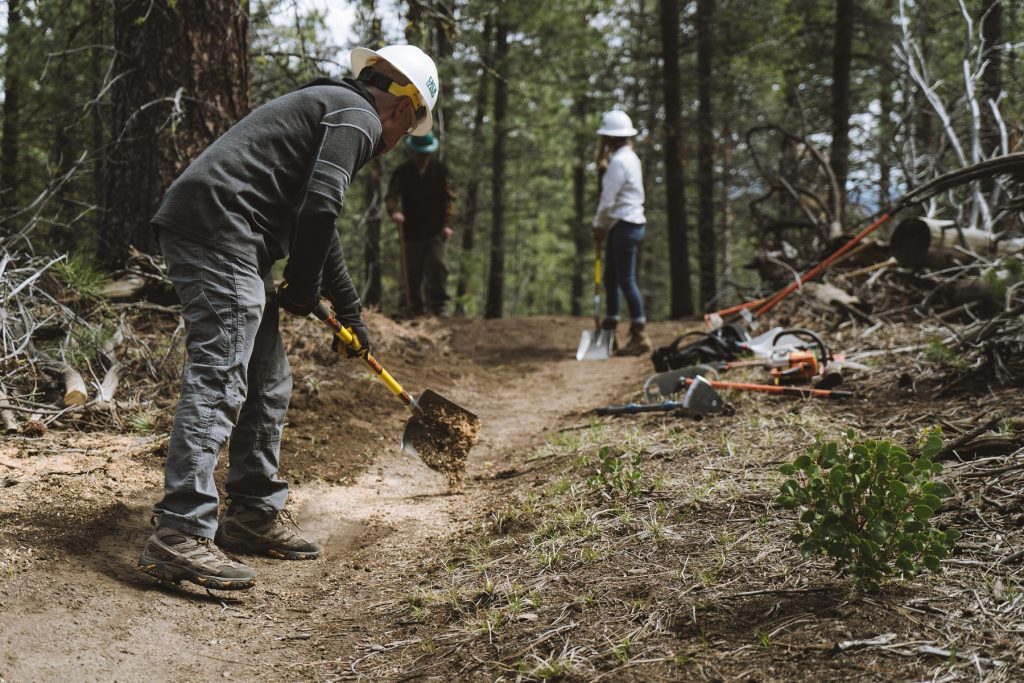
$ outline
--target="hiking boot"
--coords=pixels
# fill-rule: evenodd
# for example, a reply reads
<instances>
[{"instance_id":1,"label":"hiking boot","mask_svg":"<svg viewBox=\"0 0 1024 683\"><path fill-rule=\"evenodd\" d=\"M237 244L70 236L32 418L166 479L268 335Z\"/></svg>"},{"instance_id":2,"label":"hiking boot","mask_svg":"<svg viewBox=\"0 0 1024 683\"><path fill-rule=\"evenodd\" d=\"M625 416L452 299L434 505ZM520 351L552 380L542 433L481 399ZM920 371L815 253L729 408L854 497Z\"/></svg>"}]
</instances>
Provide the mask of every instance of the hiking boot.
<instances>
[{"instance_id":1,"label":"hiking boot","mask_svg":"<svg viewBox=\"0 0 1024 683\"><path fill-rule=\"evenodd\" d=\"M645 332L645 323L631 323L629 330L629 337L627 343L616 351L617 355L628 356L635 356L642 355L651 351L651 343Z\"/></svg>"},{"instance_id":2,"label":"hiking boot","mask_svg":"<svg viewBox=\"0 0 1024 683\"><path fill-rule=\"evenodd\" d=\"M267 512L231 504L222 519L215 536L215 542L223 548L243 553L260 554L280 559L297 560L318 558L322 551L319 545L302 537L299 533L302 530L287 511Z\"/></svg>"},{"instance_id":3,"label":"hiking boot","mask_svg":"<svg viewBox=\"0 0 1024 683\"><path fill-rule=\"evenodd\" d=\"M165 526L158 526L147 542L138 560L137 566L142 571L161 580L172 582L189 581L209 589L228 590L243 590L254 586L255 572L245 564L230 560L210 539L193 535Z\"/></svg>"}]
</instances>

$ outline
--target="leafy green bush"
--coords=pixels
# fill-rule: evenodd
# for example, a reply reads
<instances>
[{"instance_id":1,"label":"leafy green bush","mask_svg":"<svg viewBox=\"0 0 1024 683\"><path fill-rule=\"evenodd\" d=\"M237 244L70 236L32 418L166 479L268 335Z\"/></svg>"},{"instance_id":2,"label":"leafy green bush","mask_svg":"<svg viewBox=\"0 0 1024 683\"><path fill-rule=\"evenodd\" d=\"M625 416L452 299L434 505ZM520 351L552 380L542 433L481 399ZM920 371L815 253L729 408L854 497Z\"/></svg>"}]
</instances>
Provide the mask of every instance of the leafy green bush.
<instances>
[{"instance_id":1,"label":"leafy green bush","mask_svg":"<svg viewBox=\"0 0 1024 683\"><path fill-rule=\"evenodd\" d=\"M875 591L884 577L896 575L908 580L925 568L934 572L940 571L940 560L947 556L959 534L956 530L941 531L931 526L930 519L940 504L941 498L951 495L948 485L931 479L942 471L942 465L931 460L942 448L941 430L935 429L925 433L920 444L920 455L913 459L905 449L885 441L858 441L851 430L838 442L817 440L808 453L781 467L779 471L790 478L783 482L778 502L787 509L803 509L796 532L791 537L805 556L825 555L835 559L837 568L844 574L851 574L859 588Z\"/></svg>"}]
</instances>

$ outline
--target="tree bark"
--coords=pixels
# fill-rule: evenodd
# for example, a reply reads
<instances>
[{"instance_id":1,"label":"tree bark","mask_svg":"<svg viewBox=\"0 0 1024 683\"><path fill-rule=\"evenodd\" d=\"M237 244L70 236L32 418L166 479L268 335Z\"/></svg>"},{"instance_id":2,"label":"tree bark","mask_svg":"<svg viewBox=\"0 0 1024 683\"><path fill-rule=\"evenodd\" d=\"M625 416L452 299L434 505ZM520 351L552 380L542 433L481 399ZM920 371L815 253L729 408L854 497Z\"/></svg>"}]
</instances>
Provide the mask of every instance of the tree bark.
<instances>
[{"instance_id":1,"label":"tree bark","mask_svg":"<svg viewBox=\"0 0 1024 683\"><path fill-rule=\"evenodd\" d=\"M685 177L682 159L682 115L679 58L679 45L680 17L678 0L659 0L663 65L665 124L665 143L664 152L666 196L666 209L668 224L669 257L671 273L671 291L670 316L676 318L692 315L693 308L687 235L688 231L685 202Z\"/></svg>"},{"instance_id":2,"label":"tree bark","mask_svg":"<svg viewBox=\"0 0 1024 683\"><path fill-rule=\"evenodd\" d=\"M712 24L714 13L714 0L698 0L696 22L697 54L698 114L697 120L698 136L698 250L700 291L699 298L702 310L708 310L708 306L713 303L717 293L714 211L714 184L713 171L714 143L712 119L712 67L713 47Z\"/></svg>"},{"instance_id":3,"label":"tree bark","mask_svg":"<svg viewBox=\"0 0 1024 683\"><path fill-rule=\"evenodd\" d=\"M988 63L982 76L981 98L982 120L981 135L982 159L1001 154L1002 137L998 122L992 108L993 104L997 102L1002 89L1002 60L1001 51L1003 39L1002 35L1003 29L1002 0L984 0L981 24L981 31L983 42L983 57ZM993 183L989 182L987 190L990 190Z\"/></svg>"},{"instance_id":4,"label":"tree bark","mask_svg":"<svg viewBox=\"0 0 1024 683\"><path fill-rule=\"evenodd\" d=\"M492 151L492 223L490 253L490 269L485 310L485 318L501 318L503 313L505 250L504 245L504 202L507 125L506 121L508 101L507 64L509 25L498 17L495 34L495 67L496 73L494 103L494 141Z\"/></svg>"},{"instance_id":5,"label":"tree bark","mask_svg":"<svg viewBox=\"0 0 1024 683\"><path fill-rule=\"evenodd\" d=\"M588 227L585 216L586 180L586 157L587 144L581 133L577 145L576 158L573 168L572 180L573 194L573 235L576 248L571 283L570 314L577 317L582 314L581 300L584 293L584 274L589 258L593 258L593 239L592 232ZM580 95L574 106L574 112L578 121L585 121L586 109L585 99Z\"/></svg>"},{"instance_id":6,"label":"tree bark","mask_svg":"<svg viewBox=\"0 0 1024 683\"><path fill-rule=\"evenodd\" d=\"M465 210L462 217L462 251L456 290L456 314L466 315L466 301L469 291L469 279L471 271L472 253L475 241L475 231L479 200L479 190L483 168L481 163L471 177L466 190ZM493 30L492 20L489 15L485 20L481 42L485 51L481 56L481 67L476 96L476 107L474 115L470 149L479 150L484 148L484 122L488 106L489 82L491 77L488 72L490 57L490 49Z\"/></svg>"},{"instance_id":7,"label":"tree bark","mask_svg":"<svg viewBox=\"0 0 1024 683\"><path fill-rule=\"evenodd\" d=\"M733 238L732 231L732 214L729 194L730 190L729 183L725 180L730 177L731 169L731 141L732 128L729 114L723 122L722 139L726 141L721 150L722 181L719 186L721 207L721 243L718 251L720 260L721 276L724 283L732 283L734 276L733 270L732 247Z\"/></svg>"},{"instance_id":8,"label":"tree bark","mask_svg":"<svg viewBox=\"0 0 1024 683\"><path fill-rule=\"evenodd\" d=\"M381 235L383 203L382 181L383 175L383 165L379 158L368 163L363 173L361 173L367 214L364 248L364 290L362 299L365 306L380 307L383 299L381 248ZM376 0L366 0L365 5L369 21L369 38L365 44L375 49L383 46L381 21L376 9Z\"/></svg>"},{"instance_id":9,"label":"tree bark","mask_svg":"<svg viewBox=\"0 0 1024 683\"><path fill-rule=\"evenodd\" d=\"M104 218L100 236L100 253L105 266L113 268L123 263L131 244L148 253L156 249L149 223L168 185L198 153L249 111L248 80L248 1L227 0L125 0L114 14L114 41L117 54L114 70L118 77L111 90L112 108L112 138L106 163Z\"/></svg>"},{"instance_id":10,"label":"tree bark","mask_svg":"<svg viewBox=\"0 0 1024 683\"><path fill-rule=\"evenodd\" d=\"M24 46L20 43L23 30L20 11L20 0L8 0L6 48L6 57L4 71L4 94L2 140L0 146L0 206L3 210L1 218L17 205L16 191L19 157L21 76L20 72L19 55ZM12 232L0 221L0 236Z\"/></svg>"},{"instance_id":11,"label":"tree bark","mask_svg":"<svg viewBox=\"0 0 1024 683\"><path fill-rule=\"evenodd\" d=\"M850 75L852 62L852 50L854 10L854 0L836 0L835 38L833 56L832 125L832 137L830 157L830 165L836 181L835 191L839 193L833 204L839 208L839 213L833 218L839 225L843 225L843 212L846 202L846 186L849 170L850 140L849 136L851 109Z\"/></svg>"}]
</instances>

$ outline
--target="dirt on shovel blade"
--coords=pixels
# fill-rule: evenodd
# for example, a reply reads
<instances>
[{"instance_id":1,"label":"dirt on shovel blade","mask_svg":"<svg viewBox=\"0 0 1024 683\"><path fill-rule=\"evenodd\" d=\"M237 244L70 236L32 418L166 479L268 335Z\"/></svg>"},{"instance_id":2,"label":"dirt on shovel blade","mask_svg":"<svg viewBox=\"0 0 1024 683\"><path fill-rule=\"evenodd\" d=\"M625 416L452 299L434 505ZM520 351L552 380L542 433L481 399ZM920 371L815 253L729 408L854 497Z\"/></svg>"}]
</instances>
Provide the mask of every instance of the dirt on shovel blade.
<instances>
[{"instance_id":1,"label":"dirt on shovel blade","mask_svg":"<svg viewBox=\"0 0 1024 683\"><path fill-rule=\"evenodd\" d=\"M428 467L444 474L452 487L461 485L469 452L478 439L480 424L479 418L461 409L452 409L445 405L426 405L424 409L424 416L414 418L409 430L413 435L412 442L419 456Z\"/></svg>"}]
</instances>

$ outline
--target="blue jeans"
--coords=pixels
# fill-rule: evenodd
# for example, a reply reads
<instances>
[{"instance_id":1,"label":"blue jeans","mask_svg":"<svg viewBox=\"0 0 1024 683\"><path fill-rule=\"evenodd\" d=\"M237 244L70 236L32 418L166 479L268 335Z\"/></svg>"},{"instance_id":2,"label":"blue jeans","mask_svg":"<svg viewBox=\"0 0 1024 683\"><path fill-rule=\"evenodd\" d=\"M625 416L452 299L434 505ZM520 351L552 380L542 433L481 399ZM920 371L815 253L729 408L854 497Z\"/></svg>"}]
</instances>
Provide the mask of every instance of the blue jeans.
<instances>
[{"instance_id":1,"label":"blue jeans","mask_svg":"<svg viewBox=\"0 0 1024 683\"><path fill-rule=\"evenodd\" d=\"M281 436L292 387L291 372L278 327L279 311L276 301L266 293L272 286L269 269L264 275L253 265L163 229L159 240L170 278L182 303L187 357L183 373L180 396L171 431L166 464L164 498L153 508L161 524L210 539L216 532L219 500L213 474L222 446L230 439L226 493L234 502L266 511L283 510L288 492L288 484L277 477Z\"/></svg>"},{"instance_id":2,"label":"blue jeans","mask_svg":"<svg viewBox=\"0 0 1024 683\"><path fill-rule=\"evenodd\" d=\"M646 323L643 305L643 299L637 281L637 262L640 245L645 236L645 224L630 223L620 220L615 224L606 237L604 272L604 279L606 299L606 318L618 321L620 308L619 295L620 288L626 300L632 323Z\"/></svg>"}]
</instances>

